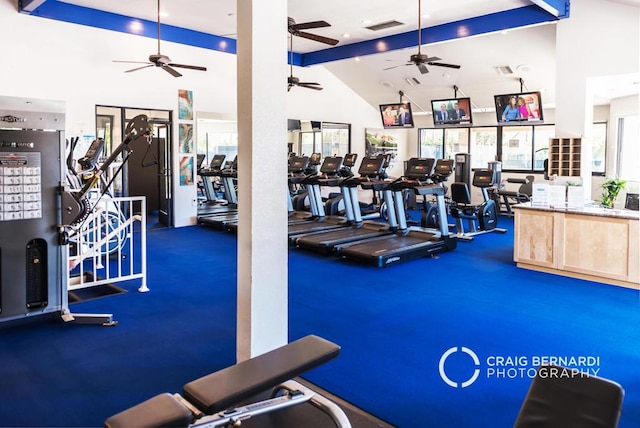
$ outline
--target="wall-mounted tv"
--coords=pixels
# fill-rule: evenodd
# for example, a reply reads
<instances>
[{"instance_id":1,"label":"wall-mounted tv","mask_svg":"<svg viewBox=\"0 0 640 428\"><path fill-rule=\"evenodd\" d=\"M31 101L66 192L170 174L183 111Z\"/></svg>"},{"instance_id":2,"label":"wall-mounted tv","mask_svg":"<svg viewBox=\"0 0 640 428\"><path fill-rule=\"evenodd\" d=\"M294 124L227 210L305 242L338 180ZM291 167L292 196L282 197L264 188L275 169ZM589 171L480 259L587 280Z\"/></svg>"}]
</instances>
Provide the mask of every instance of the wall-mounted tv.
<instances>
[{"instance_id":1,"label":"wall-mounted tv","mask_svg":"<svg viewBox=\"0 0 640 428\"><path fill-rule=\"evenodd\" d=\"M470 98L466 97L467 98L453 98L437 100L432 100L431 105L433 114L434 126L438 127L455 126L468 126L472 125L472 115Z\"/></svg>"},{"instance_id":2,"label":"wall-mounted tv","mask_svg":"<svg viewBox=\"0 0 640 428\"><path fill-rule=\"evenodd\" d=\"M405 103L383 104L379 106L384 129L393 128L414 128L414 122L411 107L411 103Z\"/></svg>"},{"instance_id":3,"label":"wall-mounted tv","mask_svg":"<svg viewBox=\"0 0 640 428\"><path fill-rule=\"evenodd\" d=\"M543 122L543 115L540 92L535 91L533 92L528 92L500 95L494 95L496 115L498 124L511 124L535 122Z\"/></svg>"}]
</instances>

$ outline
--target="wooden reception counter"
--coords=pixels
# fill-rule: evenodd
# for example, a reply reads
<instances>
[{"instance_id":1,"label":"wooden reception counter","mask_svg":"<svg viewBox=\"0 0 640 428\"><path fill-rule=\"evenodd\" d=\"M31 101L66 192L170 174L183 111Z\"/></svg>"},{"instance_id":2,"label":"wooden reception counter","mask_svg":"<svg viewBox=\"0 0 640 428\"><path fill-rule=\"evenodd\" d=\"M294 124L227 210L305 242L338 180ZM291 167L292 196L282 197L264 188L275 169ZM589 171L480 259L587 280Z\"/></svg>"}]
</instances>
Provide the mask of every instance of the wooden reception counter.
<instances>
[{"instance_id":1,"label":"wooden reception counter","mask_svg":"<svg viewBox=\"0 0 640 428\"><path fill-rule=\"evenodd\" d=\"M515 218L514 229L514 259L518 267L627 287L640 290L640 213L636 211L609 209L589 205L579 209L538 208L531 207L530 203L514 205Z\"/></svg>"}]
</instances>

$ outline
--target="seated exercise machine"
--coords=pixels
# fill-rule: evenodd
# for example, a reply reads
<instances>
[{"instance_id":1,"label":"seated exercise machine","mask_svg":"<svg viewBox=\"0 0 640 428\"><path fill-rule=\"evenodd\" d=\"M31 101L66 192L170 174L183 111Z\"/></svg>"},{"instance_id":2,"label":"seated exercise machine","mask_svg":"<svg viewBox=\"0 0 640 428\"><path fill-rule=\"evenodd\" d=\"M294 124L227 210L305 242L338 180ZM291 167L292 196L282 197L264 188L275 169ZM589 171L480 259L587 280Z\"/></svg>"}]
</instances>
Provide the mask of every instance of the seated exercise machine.
<instances>
[{"instance_id":1,"label":"seated exercise machine","mask_svg":"<svg viewBox=\"0 0 640 428\"><path fill-rule=\"evenodd\" d=\"M105 428L158 427L237 427L247 419L296 405L308 403L318 408L328 415L338 428L350 428L351 424L342 409L331 401L292 379L311 369L337 357L341 351L338 345L314 335L309 335L274 350L192 381L183 386L182 394L163 393L108 418L105 422ZM254 396L272 390L271 398L251 403Z\"/></svg>"},{"instance_id":2,"label":"seated exercise machine","mask_svg":"<svg viewBox=\"0 0 640 428\"><path fill-rule=\"evenodd\" d=\"M510 183L520 184L519 188L515 191L504 188L498 190L493 195L498 205L504 205L504 208L499 206L499 213L509 217L513 217L512 205L531 201L533 185L535 178L533 175L529 175L524 178L508 178L505 182Z\"/></svg>"},{"instance_id":3,"label":"seated exercise machine","mask_svg":"<svg viewBox=\"0 0 640 428\"><path fill-rule=\"evenodd\" d=\"M450 213L456 220L457 238L464 240L471 241L475 235L491 232L506 233L506 229L498 228L498 211L496 202L490 198L487 189L494 186L496 177L495 171L488 169L478 169L474 171L472 185L481 189L483 197L483 203L474 206L471 202L471 196L467 183L461 182L456 182L451 184L451 198ZM465 232L464 225L465 220L468 222L469 230Z\"/></svg>"}]
</instances>

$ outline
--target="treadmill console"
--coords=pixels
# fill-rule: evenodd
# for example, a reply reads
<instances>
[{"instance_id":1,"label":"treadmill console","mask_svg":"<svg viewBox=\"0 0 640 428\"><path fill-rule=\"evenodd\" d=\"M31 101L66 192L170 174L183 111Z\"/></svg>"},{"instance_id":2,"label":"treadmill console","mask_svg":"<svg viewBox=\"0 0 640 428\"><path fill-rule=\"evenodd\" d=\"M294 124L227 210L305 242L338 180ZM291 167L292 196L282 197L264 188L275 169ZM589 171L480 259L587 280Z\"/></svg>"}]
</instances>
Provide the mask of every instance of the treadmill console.
<instances>
[{"instance_id":1,"label":"treadmill console","mask_svg":"<svg viewBox=\"0 0 640 428\"><path fill-rule=\"evenodd\" d=\"M431 158L411 158L408 162L406 167L405 176L410 179L421 180L425 180L431 176L432 174L435 162L435 159Z\"/></svg>"},{"instance_id":2,"label":"treadmill console","mask_svg":"<svg viewBox=\"0 0 640 428\"><path fill-rule=\"evenodd\" d=\"M385 157L380 156L374 157L370 157L368 156L363 159L358 170L358 174L363 177L368 177L372 178L380 176L384 170L385 161L386 161Z\"/></svg>"},{"instance_id":3,"label":"treadmill console","mask_svg":"<svg viewBox=\"0 0 640 428\"><path fill-rule=\"evenodd\" d=\"M454 159L437 159L434 169L434 178L439 181L446 181L453 172L454 168Z\"/></svg>"},{"instance_id":4,"label":"treadmill console","mask_svg":"<svg viewBox=\"0 0 640 428\"><path fill-rule=\"evenodd\" d=\"M337 175L341 167L343 162L343 158L338 156L333 156L331 157L326 157L320 169L321 173L328 176L331 175Z\"/></svg>"},{"instance_id":5,"label":"treadmill console","mask_svg":"<svg viewBox=\"0 0 640 428\"><path fill-rule=\"evenodd\" d=\"M312 154L310 157L309 166L315 166L320 165L321 161L321 153L312 153Z\"/></svg>"},{"instance_id":6,"label":"treadmill console","mask_svg":"<svg viewBox=\"0 0 640 428\"><path fill-rule=\"evenodd\" d=\"M226 156L223 154L216 154L211 161L209 167L210 170L220 170L223 164L224 160Z\"/></svg>"},{"instance_id":7,"label":"treadmill console","mask_svg":"<svg viewBox=\"0 0 640 428\"><path fill-rule=\"evenodd\" d=\"M351 168L355 165L356 161L358 155L355 153L349 153L345 155L343 165L345 167Z\"/></svg>"},{"instance_id":8,"label":"treadmill console","mask_svg":"<svg viewBox=\"0 0 640 428\"><path fill-rule=\"evenodd\" d=\"M293 155L295 156L291 156L289 160L288 171L291 174L302 174L309 164L309 157L305 156L297 156Z\"/></svg>"}]
</instances>

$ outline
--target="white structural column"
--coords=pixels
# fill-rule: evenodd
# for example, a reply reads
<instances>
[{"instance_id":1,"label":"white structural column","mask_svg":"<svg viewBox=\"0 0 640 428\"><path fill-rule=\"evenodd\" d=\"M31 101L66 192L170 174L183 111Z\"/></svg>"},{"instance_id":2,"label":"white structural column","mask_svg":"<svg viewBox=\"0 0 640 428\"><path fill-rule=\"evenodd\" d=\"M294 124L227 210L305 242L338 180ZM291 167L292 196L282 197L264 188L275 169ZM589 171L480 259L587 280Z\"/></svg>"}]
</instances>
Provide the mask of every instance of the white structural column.
<instances>
[{"instance_id":1,"label":"white structural column","mask_svg":"<svg viewBox=\"0 0 640 428\"><path fill-rule=\"evenodd\" d=\"M287 184L286 156L287 152L286 91L287 63L287 0L237 0L237 49L238 119L238 203L239 209L238 242L237 350L237 360L243 361L288 343L288 283L287 204L285 191Z\"/></svg>"},{"instance_id":2,"label":"white structural column","mask_svg":"<svg viewBox=\"0 0 640 428\"><path fill-rule=\"evenodd\" d=\"M581 164L581 174L586 198L593 197L591 178L592 168L592 131L594 96L594 85L600 78L638 72L638 57L640 36L638 30L639 17L637 8L605 0L583 0L571 3L570 18L559 21L557 25L556 44L556 102L555 119L556 137L582 137ZM600 58L603 54L605 59Z\"/></svg>"}]
</instances>

